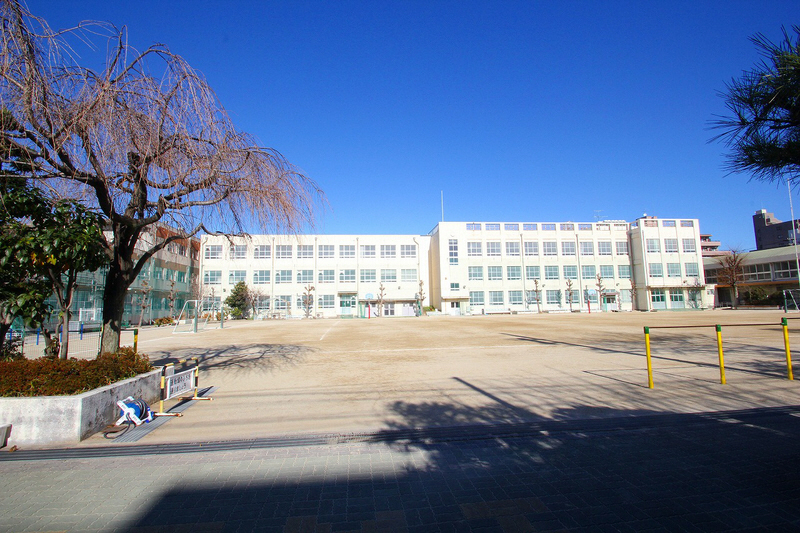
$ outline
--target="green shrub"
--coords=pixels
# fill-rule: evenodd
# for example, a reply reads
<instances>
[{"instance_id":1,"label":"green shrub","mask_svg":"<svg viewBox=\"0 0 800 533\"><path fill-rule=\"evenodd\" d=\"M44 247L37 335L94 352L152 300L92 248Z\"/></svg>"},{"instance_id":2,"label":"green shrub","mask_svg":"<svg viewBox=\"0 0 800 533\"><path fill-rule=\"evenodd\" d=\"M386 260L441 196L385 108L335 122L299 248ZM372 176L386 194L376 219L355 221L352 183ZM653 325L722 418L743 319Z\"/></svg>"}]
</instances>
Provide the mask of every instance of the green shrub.
<instances>
[{"instance_id":1,"label":"green shrub","mask_svg":"<svg viewBox=\"0 0 800 533\"><path fill-rule=\"evenodd\" d=\"M135 353L131 347L124 347L115 353L103 353L93 360L84 360L70 359L66 360L42 358L30 360L26 359L10 361L0 361L0 396L12 397L29 396L67 395L77 394L142 374L153 369L147 355Z\"/></svg>"},{"instance_id":2,"label":"green shrub","mask_svg":"<svg viewBox=\"0 0 800 533\"><path fill-rule=\"evenodd\" d=\"M24 359L24 356L20 349L21 341L18 337L10 340L6 340L3 345L2 349L0 349L0 362L8 361L12 361Z\"/></svg>"}]
</instances>

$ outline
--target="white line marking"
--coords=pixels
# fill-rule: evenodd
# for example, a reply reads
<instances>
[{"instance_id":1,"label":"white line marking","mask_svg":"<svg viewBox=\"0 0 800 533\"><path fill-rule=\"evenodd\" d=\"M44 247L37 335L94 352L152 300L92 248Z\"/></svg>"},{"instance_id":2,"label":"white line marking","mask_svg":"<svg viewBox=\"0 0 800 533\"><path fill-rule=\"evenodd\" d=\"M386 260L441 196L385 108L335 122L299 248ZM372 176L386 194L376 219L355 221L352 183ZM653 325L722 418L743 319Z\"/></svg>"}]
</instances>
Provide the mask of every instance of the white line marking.
<instances>
[{"instance_id":1,"label":"white line marking","mask_svg":"<svg viewBox=\"0 0 800 533\"><path fill-rule=\"evenodd\" d=\"M319 340L321 341L324 340L325 337L333 328L335 326L339 323L338 319L320 338Z\"/></svg>"}]
</instances>

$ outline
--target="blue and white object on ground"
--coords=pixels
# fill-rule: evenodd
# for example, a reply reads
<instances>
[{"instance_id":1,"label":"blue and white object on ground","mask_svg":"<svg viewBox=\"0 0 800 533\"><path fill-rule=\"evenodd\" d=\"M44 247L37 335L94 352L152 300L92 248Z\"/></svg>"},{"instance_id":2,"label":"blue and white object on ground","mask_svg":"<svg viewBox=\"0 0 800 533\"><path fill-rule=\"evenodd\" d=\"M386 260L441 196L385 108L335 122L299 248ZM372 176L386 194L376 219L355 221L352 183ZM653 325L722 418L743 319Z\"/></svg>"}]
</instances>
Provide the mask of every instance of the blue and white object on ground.
<instances>
[{"instance_id":1,"label":"blue and white object on ground","mask_svg":"<svg viewBox=\"0 0 800 533\"><path fill-rule=\"evenodd\" d=\"M121 411L121 415L114 425L128 424L132 423L136 426L149 422L153 419L153 413L147 404L142 400L136 400L130 396L122 400L116 402Z\"/></svg>"}]
</instances>

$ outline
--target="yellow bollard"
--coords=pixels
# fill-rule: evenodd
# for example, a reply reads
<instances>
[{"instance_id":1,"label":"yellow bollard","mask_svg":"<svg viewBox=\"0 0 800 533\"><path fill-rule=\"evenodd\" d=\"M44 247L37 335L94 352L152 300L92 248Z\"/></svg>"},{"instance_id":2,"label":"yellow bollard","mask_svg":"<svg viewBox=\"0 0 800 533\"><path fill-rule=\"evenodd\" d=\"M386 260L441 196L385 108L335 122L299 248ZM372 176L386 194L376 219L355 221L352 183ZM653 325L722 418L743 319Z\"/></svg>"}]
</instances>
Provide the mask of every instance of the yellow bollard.
<instances>
[{"instance_id":1,"label":"yellow bollard","mask_svg":"<svg viewBox=\"0 0 800 533\"><path fill-rule=\"evenodd\" d=\"M133 347L134 353L138 353L138 329L134 329L134 340Z\"/></svg>"},{"instance_id":2,"label":"yellow bollard","mask_svg":"<svg viewBox=\"0 0 800 533\"><path fill-rule=\"evenodd\" d=\"M790 345L789 341L788 328L788 320L784 317L781 322L783 331L784 342L785 346L785 350L787 365L787 374L789 380L793 380L793 372L792 367Z\"/></svg>"},{"instance_id":3,"label":"yellow bollard","mask_svg":"<svg viewBox=\"0 0 800 533\"><path fill-rule=\"evenodd\" d=\"M721 325L717 324L716 327L716 332L718 352L720 373L720 380L721 384L726 384L724 364L723 351L721 331Z\"/></svg>"},{"instance_id":4,"label":"yellow bollard","mask_svg":"<svg viewBox=\"0 0 800 533\"><path fill-rule=\"evenodd\" d=\"M650 338L649 327L644 327L645 342L646 350L646 355L648 378L648 388L654 388L654 385L652 371L651 353L650 342Z\"/></svg>"}]
</instances>

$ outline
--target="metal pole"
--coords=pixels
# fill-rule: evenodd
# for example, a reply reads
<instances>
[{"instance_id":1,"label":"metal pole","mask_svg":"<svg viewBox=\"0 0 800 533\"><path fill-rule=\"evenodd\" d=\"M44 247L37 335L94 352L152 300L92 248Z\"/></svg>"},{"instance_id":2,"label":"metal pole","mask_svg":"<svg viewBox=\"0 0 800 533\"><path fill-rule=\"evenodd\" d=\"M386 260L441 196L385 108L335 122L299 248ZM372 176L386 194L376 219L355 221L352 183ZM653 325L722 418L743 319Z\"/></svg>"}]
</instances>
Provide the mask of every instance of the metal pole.
<instances>
[{"instance_id":1,"label":"metal pole","mask_svg":"<svg viewBox=\"0 0 800 533\"><path fill-rule=\"evenodd\" d=\"M645 342L646 350L646 355L648 378L648 388L652 389L654 386L652 371L651 353L650 342L650 336L649 327L644 327Z\"/></svg>"},{"instance_id":2,"label":"metal pole","mask_svg":"<svg viewBox=\"0 0 800 533\"><path fill-rule=\"evenodd\" d=\"M793 380L793 371L792 367L790 345L789 341L788 328L788 323L787 319L783 316L781 323L783 331L784 342L787 365L787 376L789 380Z\"/></svg>"},{"instance_id":3,"label":"metal pole","mask_svg":"<svg viewBox=\"0 0 800 533\"><path fill-rule=\"evenodd\" d=\"M720 373L720 380L721 384L726 384L726 381L724 365L723 350L721 331L721 325L715 325L716 332L718 352L719 363Z\"/></svg>"},{"instance_id":4,"label":"metal pole","mask_svg":"<svg viewBox=\"0 0 800 533\"><path fill-rule=\"evenodd\" d=\"M798 256L798 245L796 237L796 228L793 207L793 203L791 193L791 187L790 182L787 176L786 182L788 191L790 207L790 211L792 222L792 238L794 245L794 249L796 264L796 271L798 274L798 284L800 287L800 259ZM790 271L791 274L791 268Z\"/></svg>"},{"instance_id":5,"label":"metal pole","mask_svg":"<svg viewBox=\"0 0 800 533\"><path fill-rule=\"evenodd\" d=\"M138 329L134 329L134 341L133 345L134 353L138 353Z\"/></svg>"}]
</instances>

